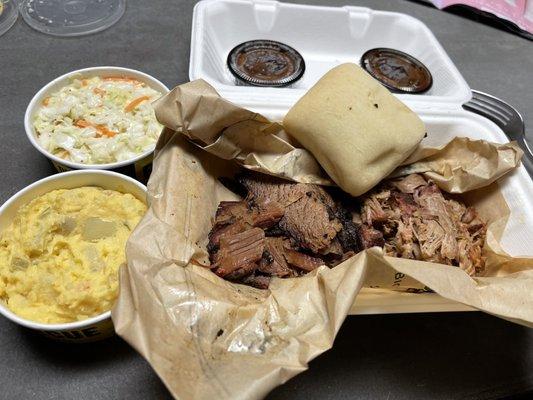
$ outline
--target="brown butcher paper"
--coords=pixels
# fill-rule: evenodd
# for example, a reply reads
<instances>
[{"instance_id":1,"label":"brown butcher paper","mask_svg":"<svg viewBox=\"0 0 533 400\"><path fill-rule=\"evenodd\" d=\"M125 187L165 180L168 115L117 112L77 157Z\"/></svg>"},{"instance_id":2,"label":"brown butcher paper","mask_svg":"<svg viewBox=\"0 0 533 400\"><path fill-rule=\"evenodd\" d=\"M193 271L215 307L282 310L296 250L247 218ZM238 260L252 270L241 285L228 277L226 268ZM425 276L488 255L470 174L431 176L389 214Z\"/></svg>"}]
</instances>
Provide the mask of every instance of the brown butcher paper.
<instances>
[{"instance_id":1,"label":"brown butcher paper","mask_svg":"<svg viewBox=\"0 0 533 400\"><path fill-rule=\"evenodd\" d=\"M502 145L457 138L449 144L458 150L450 153L449 148L416 150L409 165L400 167L396 174L408 173L415 170L434 180L443 188L457 193L476 189L463 195L466 202L476 206L489 223L485 253L488 257L486 276L471 278L460 269L443 265L384 257L378 247L363 251L332 269L323 266L303 277L288 279L272 279L269 289L261 290L223 280L208 269L207 237L219 202L238 198L218 181L220 176L232 176L243 167L303 182L332 184L314 158L283 132L281 126L221 99L206 82L198 81L177 87L156 104L157 118L167 126L158 143L153 172L148 184L149 210L129 239L126 251L128 264L120 270L120 294L112 313L116 331L145 357L175 397L181 399L258 399L306 368L309 361L332 346L336 335L362 285L401 289L427 287L445 297L522 324L533 326L533 260L508 257L498 245L509 212L495 180L518 165L521 153L515 144ZM391 278L399 273L406 277L398 285Z\"/></svg>"}]
</instances>

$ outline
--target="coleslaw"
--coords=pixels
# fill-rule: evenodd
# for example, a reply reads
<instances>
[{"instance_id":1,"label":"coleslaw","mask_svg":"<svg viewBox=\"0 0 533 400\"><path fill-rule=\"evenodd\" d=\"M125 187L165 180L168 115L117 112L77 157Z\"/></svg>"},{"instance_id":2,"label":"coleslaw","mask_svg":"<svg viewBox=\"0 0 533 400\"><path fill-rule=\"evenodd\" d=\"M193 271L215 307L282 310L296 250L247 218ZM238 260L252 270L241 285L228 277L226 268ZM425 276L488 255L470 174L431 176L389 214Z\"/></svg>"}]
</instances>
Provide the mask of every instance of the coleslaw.
<instances>
[{"instance_id":1,"label":"coleslaw","mask_svg":"<svg viewBox=\"0 0 533 400\"><path fill-rule=\"evenodd\" d=\"M38 143L46 150L56 156L69 161L86 164L105 164L128 160L153 149L162 129L162 125L157 122L151 103L162 95L141 81L126 76L96 77L85 79L80 76L72 79L71 83L45 98L36 114L33 125Z\"/></svg>"}]
</instances>

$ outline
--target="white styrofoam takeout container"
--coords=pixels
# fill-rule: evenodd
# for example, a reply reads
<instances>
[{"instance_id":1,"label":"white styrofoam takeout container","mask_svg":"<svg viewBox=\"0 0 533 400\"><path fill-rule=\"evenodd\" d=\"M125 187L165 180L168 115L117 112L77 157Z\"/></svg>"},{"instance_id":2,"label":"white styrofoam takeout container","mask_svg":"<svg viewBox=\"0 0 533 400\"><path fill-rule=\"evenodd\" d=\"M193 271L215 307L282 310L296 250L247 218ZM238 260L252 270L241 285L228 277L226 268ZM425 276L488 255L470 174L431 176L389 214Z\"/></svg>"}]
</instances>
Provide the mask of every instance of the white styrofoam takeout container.
<instances>
[{"instance_id":1,"label":"white styrofoam takeout container","mask_svg":"<svg viewBox=\"0 0 533 400\"><path fill-rule=\"evenodd\" d=\"M422 143L433 146L444 144L457 136L506 143L509 138L491 121L462 109L461 105L471 98L471 90L440 44L426 25L413 17L399 13L374 10L362 7L326 7L290 4L269 0L203 0L196 4L193 14L190 65L189 75L191 80L202 78L210 83L224 98L276 120L281 120L290 107L328 70L343 62L353 62L358 64L363 53L371 48L386 47L402 50L422 61L430 69L434 81L431 89L423 94L394 94L422 117L427 127L428 135ZM227 55L232 48L246 40L267 39L280 41L293 47L303 56L306 66L303 78L286 88L268 88L237 85L226 64ZM504 250L514 256L533 256L533 184L524 168L521 166L499 182L503 195L512 211L501 241ZM364 288L356 298L350 314L372 314L414 312L465 311L473 309L465 305L445 299L434 293L419 294Z\"/></svg>"},{"instance_id":2,"label":"white styrofoam takeout container","mask_svg":"<svg viewBox=\"0 0 533 400\"><path fill-rule=\"evenodd\" d=\"M146 187L135 179L112 171L100 170L77 170L53 175L37 181L16 193L0 207L0 232L7 228L11 223L20 207L26 204L35 198L56 189L71 189L86 186L98 186L105 189L118 191L124 193L130 193L146 204ZM56 340L76 343L97 341L108 337L114 334L113 325L111 319L111 311L107 311L97 316L85 320L68 323L54 324L40 323L23 318L10 311L4 302L0 300L0 314L21 326L35 330L46 336Z\"/></svg>"},{"instance_id":3,"label":"white styrofoam takeout container","mask_svg":"<svg viewBox=\"0 0 533 400\"><path fill-rule=\"evenodd\" d=\"M69 84L73 78L91 78L97 76L101 77L114 76L121 76L134 78L144 83L151 88L159 92L163 95L169 92L169 89L161 82L155 78L145 73L135 70L127 68L110 66L102 66L98 67L90 67L69 72L51 81L35 94L31 100L26 110L24 118L24 125L27 136L32 145L40 152L49 159L56 169L60 172L79 169L98 169L113 170L133 166L132 176L134 174L139 180L144 180L143 168L151 163L155 146L131 159L112 163L102 164L84 164L63 159L52 154L43 148L37 140L33 124L34 119L45 98Z\"/></svg>"},{"instance_id":4,"label":"white styrofoam takeout container","mask_svg":"<svg viewBox=\"0 0 533 400\"><path fill-rule=\"evenodd\" d=\"M470 88L427 26L420 21L407 15L393 12L377 11L362 7L323 7L292 4L269 0L203 0L196 4L193 14L189 76L191 80L202 78L214 86L223 97L242 105L263 105L290 106L310 88L325 73L336 65L347 62L359 63L361 57L367 50L378 47L389 47L403 51L422 61L433 74L433 85L429 91L421 95L399 94L399 99L431 104L436 103L458 105L469 99L471 95ZM306 67L303 77L288 88L263 88L235 85L235 79L227 67L226 60L230 50L242 42L255 39L267 39L279 41L291 46L303 56Z\"/></svg>"}]
</instances>

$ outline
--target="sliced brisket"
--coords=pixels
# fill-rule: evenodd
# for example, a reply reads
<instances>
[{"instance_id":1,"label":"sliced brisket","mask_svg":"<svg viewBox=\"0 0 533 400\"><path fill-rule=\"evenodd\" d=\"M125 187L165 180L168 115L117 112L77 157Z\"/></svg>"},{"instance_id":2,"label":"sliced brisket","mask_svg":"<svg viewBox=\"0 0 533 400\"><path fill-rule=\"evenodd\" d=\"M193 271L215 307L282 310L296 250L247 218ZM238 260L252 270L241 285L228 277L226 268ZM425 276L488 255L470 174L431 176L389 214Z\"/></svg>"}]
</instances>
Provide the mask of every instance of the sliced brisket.
<instances>
[{"instance_id":1,"label":"sliced brisket","mask_svg":"<svg viewBox=\"0 0 533 400\"><path fill-rule=\"evenodd\" d=\"M223 235L239 233L254 227L259 227L265 229L275 226L283 216L284 210L279 204L271 202L253 205L245 201L225 201L220 203L217 209L214 226L209 234L209 240L208 249L211 253L218 248L220 239Z\"/></svg>"},{"instance_id":2,"label":"sliced brisket","mask_svg":"<svg viewBox=\"0 0 533 400\"><path fill-rule=\"evenodd\" d=\"M296 276L295 272L288 266L285 256L285 248L284 243L289 241L280 237L269 237L265 239L265 249L261 261L260 261L258 270L266 274L281 277Z\"/></svg>"},{"instance_id":3,"label":"sliced brisket","mask_svg":"<svg viewBox=\"0 0 533 400\"><path fill-rule=\"evenodd\" d=\"M242 232L233 234L225 234L220 237L219 249L213 256L213 262L212 267L215 273L222 277L228 276L228 279L238 279L251 273L257 268L257 263L262 257L264 250L264 241L265 237L264 232L261 228L253 228Z\"/></svg>"},{"instance_id":4,"label":"sliced brisket","mask_svg":"<svg viewBox=\"0 0 533 400\"><path fill-rule=\"evenodd\" d=\"M317 268L322 265L324 265L324 261L322 259L315 257L296 251L292 249L285 249L284 255L288 263L293 266L306 272L309 272Z\"/></svg>"},{"instance_id":5,"label":"sliced brisket","mask_svg":"<svg viewBox=\"0 0 533 400\"><path fill-rule=\"evenodd\" d=\"M213 227L209 235L208 249L214 272L227 279L261 288L267 287L272 276L283 278L295 277L315 269L321 265L336 265L362 249L363 241L358 223L353 222L352 215L324 189L316 185L293 183L261 174L246 173L237 180L244 187L247 193L244 201L221 202L217 210Z\"/></svg>"},{"instance_id":6,"label":"sliced brisket","mask_svg":"<svg viewBox=\"0 0 533 400\"><path fill-rule=\"evenodd\" d=\"M293 183L276 178L261 174L245 174L238 179L248 191L248 199L255 204L271 202L276 202L286 209L279 223L279 228L296 241L299 246L314 252L319 252L328 247L337 234L342 229L342 225L335 215L335 203L329 194L319 186L309 184Z\"/></svg>"}]
</instances>

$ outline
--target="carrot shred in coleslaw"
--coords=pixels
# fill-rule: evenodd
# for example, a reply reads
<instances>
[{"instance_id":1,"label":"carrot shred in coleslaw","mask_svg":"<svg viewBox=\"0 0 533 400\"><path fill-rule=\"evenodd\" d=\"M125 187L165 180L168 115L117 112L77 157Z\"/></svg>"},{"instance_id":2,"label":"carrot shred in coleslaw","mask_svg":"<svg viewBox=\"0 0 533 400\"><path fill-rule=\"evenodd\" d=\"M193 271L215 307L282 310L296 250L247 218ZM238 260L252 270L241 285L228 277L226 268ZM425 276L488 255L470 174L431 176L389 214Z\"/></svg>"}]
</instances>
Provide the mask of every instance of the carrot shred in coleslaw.
<instances>
[{"instance_id":1,"label":"carrot shred in coleslaw","mask_svg":"<svg viewBox=\"0 0 533 400\"><path fill-rule=\"evenodd\" d=\"M110 81L129 82L137 85L144 86L144 83L134 78L118 76L110 76L102 78L105 81Z\"/></svg>"},{"instance_id":2,"label":"carrot shred in coleslaw","mask_svg":"<svg viewBox=\"0 0 533 400\"><path fill-rule=\"evenodd\" d=\"M91 127L97 130L97 131L101 138L101 136L113 137L118 133L108 129L105 125L101 124L94 124L85 120L82 119L74 121L74 125L81 128L86 128Z\"/></svg>"},{"instance_id":3,"label":"carrot shred in coleslaw","mask_svg":"<svg viewBox=\"0 0 533 400\"><path fill-rule=\"evenodd\" d=\"M124 109L125 112L130 112L134 110L139 104L150 99L150 97L148 96L142 96L137 98L128 104Z\"/></svg>"}]
</instances>

